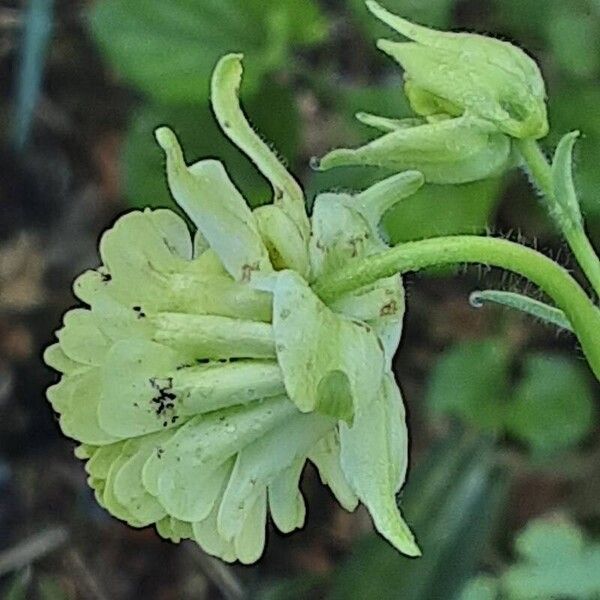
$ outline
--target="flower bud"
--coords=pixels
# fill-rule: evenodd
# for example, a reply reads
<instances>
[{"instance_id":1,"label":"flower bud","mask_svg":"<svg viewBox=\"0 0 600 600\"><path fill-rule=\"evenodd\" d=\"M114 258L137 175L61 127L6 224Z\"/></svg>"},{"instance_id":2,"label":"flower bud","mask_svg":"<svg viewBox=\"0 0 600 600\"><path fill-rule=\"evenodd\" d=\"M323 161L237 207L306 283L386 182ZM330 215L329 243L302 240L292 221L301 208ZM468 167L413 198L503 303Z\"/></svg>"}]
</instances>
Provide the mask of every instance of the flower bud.
<instances>
[{"instance_id":1,"label":"flower bud","mask_svg":"<svg viewBox=\"0 0 600 600\"><path fill-rule=\"evenodd\" d=\"M209 159L187 166L175 134L162 127L155 134L165 152L169 185L174 198L196 228L193 239L184 220L170 210L133 211L123 216L103 235L100 245L101 266L80 276L73 285L76 296L88 306L67 311L56 343L45 350L45 362L63 375L47 393L64 433L76 440L98 502L115 516L138 528L153 524L161 536L174 540L193 539L206 551L227 561L254 562L263 553L268 512L279 529L287 533L303 525L306 509L298 483L306 461L312 461L343 507L353 511L359 501L366 505L379 532L401 551L414 556L420 552L396 505L395 495L405 480L408 444L403 403L391 371L391 359L400 339L404 306L401 277L391 277L347 294L326 306L311 288L311 281L353 259L381 251L386 246L377 229L382 215L395 202L417 190L424 181L419 173L405 173L355 196L327 194L316 199L311 223L306 212L302 190L244 119L236 94L241 78L240 56L228 55L218 63L213 79L213 109L226 134L247 153L273 186L274 204L252 212L220 163Z\"/></svg>"},{"instance_id":2,"label":"flower bud","mask_svg":"<svg viewBox=\"0 0 600 600\"><path fill-rule=\"evenodd\" d=\"M316 163L317 167L324 170L338 166L359 165L383 167L395 171L411 169L420 171L428 183L447 184L457 184L471 182L499 175L510 165L511 143L507 136L499 132L492 123L472 116L438 119L414 125L415 119L410 119L407 127L406 122L359 114L358 119L389 132L358 149L335 149Z\"/></svg>"},{"instance_id":3,"label":"flower bud","mask_svg":"<svg viewBox=\"0 0 600 600\"><path fill-rule=\"evenodd\" d=\"M456 116L466 113L488 120L502 132L516 138L542 138L548 131L545 85L537 64L520 49L509 43L476 34L443 32L417 25L390 13L373 0L368 0L367 5L374 15L411 41L398 43L385 40L378 41L378 47L397 61L405 70L406 93L415 112L425 116L442 113Z\"/></svg>"}]
</instances>

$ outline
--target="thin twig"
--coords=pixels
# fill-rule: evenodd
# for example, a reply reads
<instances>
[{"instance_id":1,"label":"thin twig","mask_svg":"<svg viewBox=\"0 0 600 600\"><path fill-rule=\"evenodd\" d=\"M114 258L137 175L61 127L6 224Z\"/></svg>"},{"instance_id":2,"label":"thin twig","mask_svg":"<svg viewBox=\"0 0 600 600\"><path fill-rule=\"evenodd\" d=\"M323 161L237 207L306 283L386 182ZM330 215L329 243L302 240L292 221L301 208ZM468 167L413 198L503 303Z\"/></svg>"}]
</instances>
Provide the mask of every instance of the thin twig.
<instances>
[{"instance_id":1,"label":"thin twig","mask_svg":"<svg viewBox=\"0 0 600 600\"><path fill-rule=\"evenodd\" d=\"M188 554L200 567L209 580L217 587L226 600L244 600L247 596L240 581L233 573L231 569L220 561L204 553L194 543L185 543L184 546Z\"/></svg>"},{"instance_id":2,"label":"thin twig","mask_svg":"<svg viewBox=\"0 0 600 600\"><path fill-rule=\"evenodd\" d=\"M46 530L36 534L0 554L0 576L13 571L18 570L28 565L49 553L55 550L67 540L68 536L68 532L66 528L61 526L57 526Z\"/></svg>"},{"instance_id":3,"label":"thin twig","mask_svg":"<svg viewBox=\"0 0 600 600\"><path fill-rule=\"evenodd\" d=\"M103 590L100 584L86 564L82 556L75 548L71 548L67 553L65 558L70 568L74 570L76 576L75 583L81 593L81 597L91 600L108 600L108 596Z\"/></svg>"},{"instance_id":4,"label":"thin twig","mask_svg":"<svg viewBox=\"0 0 600 600\"><path fill-rule=\"evenodd\" d=\"M22 14L19 9L7 8L0 8L0 29L15 29L21 27L23 22Z\"/></svg>"}]
</instances>

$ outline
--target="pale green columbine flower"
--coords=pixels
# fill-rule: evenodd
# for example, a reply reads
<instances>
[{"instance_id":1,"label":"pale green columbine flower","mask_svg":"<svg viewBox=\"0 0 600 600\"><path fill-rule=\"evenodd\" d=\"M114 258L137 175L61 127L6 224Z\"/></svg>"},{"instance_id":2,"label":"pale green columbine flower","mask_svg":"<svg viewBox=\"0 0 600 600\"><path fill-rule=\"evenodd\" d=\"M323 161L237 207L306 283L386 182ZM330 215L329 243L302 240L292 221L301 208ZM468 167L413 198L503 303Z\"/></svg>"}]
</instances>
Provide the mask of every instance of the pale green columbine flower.
<instances>
[{"instance_id":1,"label":"pale green columbine flower","mask_svg":"<svg viewBox=\"0 0 600 600\"><path fill-rule=\"evenodd\" d=\"M455 116L470 114L491 122L502 132L514 138L542 138L548 131L545 84L538 66L525 52L510 43L477 34L442 32L414 24L387 11L373 0L368 0L367 5L374 15L411 41L407 42L378 41L378 47L396 60L405 70L406 91L414 111L425 116L443 113Z\"/></svg>"},{"instance_id":2,"label":"pale green columbine flower","mask_svg":"<svg viewBox=\"0 0 600 600\"><path fill-rule=\"evenodd\" d=\"M326 194L318 197L309 221L301 188L249 126L236 98L242 73L240 55L228 55L218 63L212 82L212 106L225 133L249 156L273 186L274 203L251 211L218 160L203 160L188 167L174 133L162 127L155 134L166 155L168 180L174 198L197 229L193 239L184 220L169 210L131 211L103 235L100 245L101 268L83 273L74 284L75 294L90 307L68 311L56 343L46 350L45 361L63 374L60 382L48 389L48 398L59 415L63 432L80 443L76 455L87 460L86 471L99 503L115 516L138 528L154 524L161 535L175 541L192 538L205 550L228 561L254 562L264 550L267 513L283 533L303 526L306 508L298 484L305 462L310 459L343 507L353 511L359 501L366 505L379 532L403 553L415 556L420 552L396 505L395 495L404 482L407 464L407 434L402 400L391 371L391 359L399 342L405 305L400 276L390 277L325 305L310 288L316 278L358 258L386 248L377 228L385 210L423 185L423 176L416 171L399 174L358 195Z\"/></svg>"},{"instance_id":3,"label":"pale green columbine flower","mask_svg":"<svg viewBox=\"0 0 600 600\"><path fill-rule=\"evenodd\" d=\"M514 163L511 138L541 138L548 132L545 85L537 64L520 49L506 42L475 34L442 32L419 26L392 14L373 1L367 1L368 7L377 17L411 41L403 42L379 40L378 47L391 56L404 68L405 90L411 106L420 118L398 120L361 113L356 116L360 120L385 132L383 136L357 149L335 149L314 164L322 169L353 165L369 165L393 170L416 169L422 172L427 182L438 184L455 184L466 183L500 175Z\"/></svg>"}]
</instances>

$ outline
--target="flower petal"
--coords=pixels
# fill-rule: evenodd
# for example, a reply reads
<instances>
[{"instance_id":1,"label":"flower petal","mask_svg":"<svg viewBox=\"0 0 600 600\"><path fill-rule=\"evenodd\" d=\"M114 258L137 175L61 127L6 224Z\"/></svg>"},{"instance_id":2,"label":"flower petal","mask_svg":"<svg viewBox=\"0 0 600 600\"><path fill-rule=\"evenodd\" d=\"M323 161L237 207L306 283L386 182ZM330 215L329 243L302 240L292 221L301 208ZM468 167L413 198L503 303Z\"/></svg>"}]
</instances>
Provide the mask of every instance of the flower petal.
<instances>
[{"instance_id":1,"label":"flower petal","mask_svg":"<svg viewBox=\"0 0 600 600\"><path fill-rule=\"evenodd\" d=\"M270 513L274 523L282 533L288 533L303 526L306 514L306 508L302 492L298 489L299 481L307 458L303 456L293 462L291 466L280 472L268 486L268 493Z\"/></svg>"},{"instance_id":2,"label":"flower petal","mask_svg":"<svg viewBox=\"0 0 600 600\"><path fill-rule=\"evenodd\" d=\"M284 210L276 205L267 205L255 209L254 214L257 220L259 231L268 250L273 265L276 270L290 269L295 271L307 279L310 267L306 241L301 237L298 228Z\"/></svg>"},{"instance_id":3,"label":"flower petal","mask_svg":"<svg viewBox=\"0 0 600 600\"><path fill-rule=\"evenodd\" d=\"M337 430L334 430L327 435L323 437L315 446L308 455L309 460L317 467L322 482L330 487L332 492L342 507L351 512L355 510L358 504L358 498L350 486L342 469L341 465L339 436Z\"/></svg>"},{"instance_id":4,"label":"flower petal","mask_svg":"<svg viewBox=\"0 0 600 600\"><path fill-rule=\"evenodd\" d=\"M253 271L270 271L271 267L267 251L257 230L255 219L240 193L231 181L221 163L214 160L204 160L189 167L185 164L181 148L174 133L165 126L156 130L156 138L165 152L167 160L167 172L171 193L176 201L188 215L215 251L232 277L239 281L248 281Z\"/></svg>"},{"instance_id":5,"label":"flower petal","mask_svg":"<svg viewBox=\"0 0 600 600\"><path fill-rule=\"evenodd\" d=\"M64 317L64 327L56 332L61 348L67 357L73 361L90 366L97 366L101 365L109 348L109 341L98 328L91 311L83 309L74 309L67 312Z\"/></svg>"},{"instance_id":6,"label":"flower petal","mask_svg":"<svg viewBox=\"0 0 600 600\"><path fill-rule=\"evenodd\" d=\"M297 458L305 457L316 442L334 426L333 420L314 413L306 415L296 412L296 414L287 418L285 422L272 429L239 452L219 509L218 522L218 530L225 539L233 539L241 532L250 511L252 511L255 494L259 494L283 471L293 465Z\"/></svg>"},{"instance_id":7,"label":"flower petal","mask_svg":"<svg viewBox=\"0 0 600 600\"><path fill-rule=\"evenodd\" d=\"M238 95L243 71L240 54L230 54L221 58L214 70L211 86L211 100L215 115L224 132L241 150L245 152L273 187L275 205L281 208L298 228L298 232L305 245L308 240L310 229L302 189L277 158L266 143L254 132L240 107Z\"/></svg>"},{"instance_id":8,"label":"flower petal","mask_svg":"<svg viewBox=\"0 0 600 600\"><path fill-rule=\"evenodd\" d=\"M231 466L229 460L243 448L282 423L295 412L294 406L283 398L273 398L244 406L218 411L192 419L178 430L168 442L162 446L162 452L149 458L144 468L143 479L146 489L157 497L170 514L187 521L200 521L207 517L216 498L216 481L210 479L217 470L222 469L217 478L227 470L224 476L228 477ZM207 498L207 485L212 495Z\"/></svg>"},{"instance_id":9,"label":"flower petal","mask_svg":"<svg viewBox=\"0 0 600 600\"><path fill-rule=\"evenodd\" d=\"M273 277L269 284L273 291L273 325L278 361L283 373L286 389L290 398L302 412L316 411L350 421L359 396L371 397L373 389L379 389L383 371L383 352L378 339L369 326L335 314L315 295L306 282L293 272L285 271Z\"/></svg>"},{"instance_id":10,"label":"flower petal","mask_svg":"<svg viewBox=\"0 0 600 600\"><path fill-rule=\"evenodd\" d=\"M376 528L386 539L402 552L410 556L420 555L419 549L409 528L404 521L396 504L395 495L400 489L406 472L408 440L400 392L394 381L388 376L375 400L369 402L364 400L358 405L352 427L348 427L344 424L340 424L341 460L342 468L347 479L359 499L368 508Z\"/></svg>"},{"instance_id":11,"label":"flower petal","mask_svg":"<svg viewBox=\"0 0 600 600\"><path fill-rule=\"evenodd\" d=\"M122 466L116 473L113 480L114 496L121 505L126 506L135 519L146 526L162 519L166 514L164 507L149 493L143 485L142 476L142 469L148 459L169 436L170 432L159 432L159 433L132 439L127 442L122 453Z\"/></svg>"}]
</instances>

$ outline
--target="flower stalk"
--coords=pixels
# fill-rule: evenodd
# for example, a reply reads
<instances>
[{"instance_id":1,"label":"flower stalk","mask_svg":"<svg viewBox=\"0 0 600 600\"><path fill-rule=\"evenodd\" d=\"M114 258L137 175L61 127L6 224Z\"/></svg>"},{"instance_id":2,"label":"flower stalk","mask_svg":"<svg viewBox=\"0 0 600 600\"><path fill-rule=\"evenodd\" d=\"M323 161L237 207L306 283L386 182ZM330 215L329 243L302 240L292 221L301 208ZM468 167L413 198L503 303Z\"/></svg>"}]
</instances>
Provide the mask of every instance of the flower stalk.
<instances>
[{"instance_id":1,"label":"flower stalk","mask_svg":"<svg viewBox=\"0 0 600 600\"><path fill-rule=\"evenodd\" d=\"M538 143L531 139L517 141L517 146L533 181L542 193L549 209L582 269L592 286L597 296L600 297L600 260L596 254L592 245L584 230L583 223L580 218L572 218L565 212L566 199L558 196L559 190L554 184L553 179L552 169Z\"/></svg>"},{"instance_id":2,"label":"flower stalk","mask_svg":"<svg viewBox=\"0 0 600 600\"><path fill-rule=\"evenodd\" d=\"M600 379L600 311L565 269L544 255L530 248L507 240L467 235L435 238L403 244L375 255L355 260L336 272L320 278L313 287L317 294L326 302L351 291L366 286L379 279L398 273L414 272L431 267L464 263L478 263L506 269L529 279L548 295L565 314L572 325L584 352L595 375Z\"/></svg>"}]
</instances>

